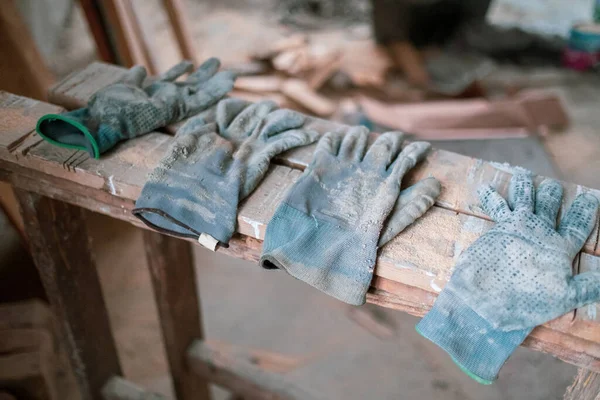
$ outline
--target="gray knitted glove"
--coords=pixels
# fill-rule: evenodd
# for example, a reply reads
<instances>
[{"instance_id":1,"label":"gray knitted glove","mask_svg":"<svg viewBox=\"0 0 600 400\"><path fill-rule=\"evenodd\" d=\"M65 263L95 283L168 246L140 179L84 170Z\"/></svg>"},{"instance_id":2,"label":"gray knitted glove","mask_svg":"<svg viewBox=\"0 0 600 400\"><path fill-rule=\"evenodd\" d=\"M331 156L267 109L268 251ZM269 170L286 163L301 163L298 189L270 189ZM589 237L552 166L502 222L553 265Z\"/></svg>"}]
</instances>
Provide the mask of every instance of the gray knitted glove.
<instances>
[{"instance_id":1,"label":"gray knitted glove","mask_svg":"<svg viewBox=\"0 0 600 400\"><path fill-rule=\"evenodd\" d=\"M214 118L209 115L200 115L189 120L180 128L172 146L144 186L133 213L147 224L159 230L182 236L198 238L202 233L208 234L223 244L227 244L235 230L238 204L254 190L267 171L270 161L274 156L292 148L309 144L315 141L319 135L314 131L302 129L307 117L294 111L276 108L275 103L267 101L253 104L237 99L225 99L216 106L216 123L206 123Z\"/></svg>"},{"instance_id":2,"label":"gray knitted glove","mask_svg":"<svg viewBox=\"0 0 600 400\"><path fill-rule=\"evenodd\" d=\"M413 142L401 150L403 135L396 132L381 134L367 150L368 129L356 126L345 133L328 133L319 142L312 162L286 196L268 225L261 258L261 265L266 268L280 268L297 278L338 299L351 304L363 304L371 281L376 261L378 247L390 240L424 213L432 206L440 191L440 183L433 178L426 179L400 193L402 178L419 161L424 158L430 146L427 142Z\"/></svg>"},{"instance_id":3,"label":"gray knitted glove","mask_svg":"<svg viewBox=\"0 0 600 400\"><path fill-rule=\"evenodd\" d=\"M145 87L141 87L148 74L143 66L135 66L129 70L122 81L108 86L95 93L89 101L87 107L62 114L49 114L40 118L37 125L37 131L44 139L58 146L86 150L95 158L113 147L121 140L133 138L197 114L218 102L232 89L235 78L233 73L225 71L216 73L221 63L215 58L211 58L204 63L183 82L175 82L177 78L191 70L192 63L185 61L176 65L164 74L156 81Z\"/></svg>"},{"instance_id":4,"label":"gray knitted glove","mask_svg":"<svg viewBox=\"0 0 600 400\"><path fill-rule=\"evenodd\" d=\"M513 176L509 189L508 203L490 186L483 186L479 192L482 208L498 223L460 255L454 273L431 310L416 327L419 332L444 349L465 372L481 383L491 383L508 357L522 342L535 326L545 323L583 305L600 300L600 273L592 272L572 276L572 263L596 224L598 201L592 194L582 194L577 197L556 229L556 219L562 200L562 187L558 181L548 179L541 183L536 194L530 174L521 170Z\"/></svg>"}]
</instances>

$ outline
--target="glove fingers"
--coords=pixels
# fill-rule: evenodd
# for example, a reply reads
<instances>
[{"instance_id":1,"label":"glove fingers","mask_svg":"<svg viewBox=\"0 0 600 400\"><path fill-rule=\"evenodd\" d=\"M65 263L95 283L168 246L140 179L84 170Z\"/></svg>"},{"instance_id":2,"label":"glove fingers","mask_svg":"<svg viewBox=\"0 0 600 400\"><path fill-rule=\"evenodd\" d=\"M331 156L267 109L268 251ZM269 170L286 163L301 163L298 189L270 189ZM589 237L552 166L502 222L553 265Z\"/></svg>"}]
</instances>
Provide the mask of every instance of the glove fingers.
<instances>
[{"instance_id":1,"label":"glove fingers","mask_svg":"<svg viewBox=\"0 0 600 400\"><path fill-rule=\"evenodd\" d=\"M574 276L570 282L570 286L573 302L572 309L578 308L588 304L600 301L600 272L586 272Z\"/></svg>"},{"instance_id":2,"label":"glove fingers","mask_svg":"<svg viewBox=\"0 0 600 400\"><path fill-rule=\"evenodd\" d=\"M597 221L598 199L594 196L588 193L584 193L577 196L573 203L561 221L558 228L558 233L566 239L570 244L573 255L580 251L593 229Z\"/></svg>"},{"instance_id":3,"label":"glove fingers","mask_svg":"<svg viewBox=\"0 0 600 400\"><path fill-rule=\"evenodd\" d=\"M295 130L289 130L273 137L266 148L266 152L269 158L271 158L288 150L293 148L310 144L314 142L318 137L318 133L313 130Z\"/></svg>"},{"instance_id":4,"label":"glove fingers","mask_svg":"<svg viewBox=\"0 0 600 400\"><path fill-rule=\"evenodd\" d=\"M420 161L425 158L426 155L431 147L430 143L426 142L413 142L404 148L392 164L391 179L397 180L400 182L403 176Z\"/></svg>"},{"instance_id":5,"label":"glove fingers","mask_svg":"<svg viewBox=\"0 0 600 400\"><path fill-rule=\"evenodd\" d=\"M201 131L209 131L216 132L216 126L214 123L208 124L205 119L202 115L198 115L188 119L177 131L176 134L177 137L183 136L200 132Z\"/></svg>"},{"instance_id":6,"label":"glove fingers","mask_svg":"<svg viewBox=\"0 0 600 400\"><path fill-rule=\"evenodd\" d=\"M167 71L160 76L159 80L167 82L171 82L174 81L181 76L191 71L193 67L193 63L187 60L186 60L179 63L172 67Z\"/></svg>"},{"instance_id":7,"label":"glove fingers","mask_svg":"<svg viewBox=\"0 0 600 400\"><path fill-rule=\"evenodd\" d=\"M558 181L551 179L545 179L539 186L536 192L535 207L535 214L546 222L555 229L557 216L562 203L563 191L562 185Z\"/></svg>"},{"instance_id":8,"label":"glove fingers","mask_svg":"<svg viewBox=\"0 0 600 400\"><path fill-rule=\"evenodd\" d=\"M321 139L318 143L315 152L315 160L319 154L329 154L335 156L337 156L342 139L344 134L340 132L327 132Z\"/></svg>"},{"instance_id":9,"label":"glove fingers","mask_svg":"<svg viewBox=\"0 0 600 400\"><path fill-rule=\"evenodd\" d=\"M215 104L233 89L234 81L233 79L211 79L204 83L201 89L195 92L190 92L188 100L190 114L195 114ZM219 72L214 78L218 78Z\"/></svg>"},{"instance_id":10,"label":"glove fingers","mask_svg":"<svg viewBox=\"0 0 600 400\"><path fill-rule=\"evenodd\" d=\"M250 106L252 104L244 100L238 99L225 99L217 104L216 111L216 121L219 128L219 132L226 132L227 128L231 125L233 120L239 115L240 115L245 108Z\"/></svg>"},{"instance_id":11,"label":"glove fingers","mask_svg":"<svg viewBox=\"0 0 600 400\"><path fill-rule=\"evenodd\" d=\"M375 141L369 148L364 158L364 162L380 167L385 170L396 158L400 150L404 135L399 132L386 132L378 137Z\"/></svg>"},{"instance_id":12,"label":"glove fingers","mask_svg":"<svg viewBox=\"0 0 600 400\"><path fill-rule=\"evenodd\" d=\"M508 194L508 205L514 210L524 210L533 212L534 206L534 198L535 194L532 176L530 172L523 169L518 169L511 179Z\"/></svg>"},{"instance_id":13,"label":"glove fingers","mask_svg":"<svg viewBox=\"0 0 600 400\"><path fill-rule=\"evenodd\" d=\"M485 213L495 221L498 222L505 220L510 215L511 211L506 201L495 189L488 185L483 185L478 190L480 202Z\"/></svg>"},{"instance_id":14,"label":"glove fingers","mask_svg":"<svg viewBox=\"0 0 600 400\"><path fill-rule=\"evenodd\" d=\"M278 109L266 115L268 116L263 120L264 124L260 130L260 135L267 139L270 137L289 130L299 128L306 122L306 117L300 113L286 109Z\"/></svg>"},{"instance_id":15,"label":"glove fingers","mask_svg":"<svg viewBox=\"0 0 600 400\"><path fill-rule=\"evenodd\" d=\"M121 81L126 84L138 87L141 87L144 81L147 76L147 72L144 66L135 65L126 72Z\"/></svg>"},{"instance_id":16,"label":"glove fingers","mask_svg":"<svg viewBox=\"0 0 600 400\"><path fill-rule=\"evenodd\" d=\"M344 136L341 143L338 155L343 158L351 160L361 161L364 155L366 149L369 130L367 128L362 126L360 127L353 127L349 129Z\"/></svg>"},{"instance_id":17,"label":"glove fingers","mask_svg":"<svg viewBox=\"0 0 600 400\"><path fill-rule=\"evenodd\" d=\"M200 84L206 81L215 75L220 67L220 63L219 59L212 57L214 58L210 58L200 65L197 70L191 73L186 82L191 83Z\"/></svg>"},{"instance_id":18,"label":"glove fingers","mask_svg":"<svg viewBox=\"0 0 600 400\"><path fill-rule=\"evenodd\" d=\"M429 177L416 183L416 184L401 191L394 207L384 226L379 242L379 247L381 247L391 240L417 219L423 215L427 210L433 206L441 191L441 185L439 181L433 177Z\"/></svg>"},{"instance_id":19,"label":"glove fingers","mask_svg":"<svg viewBox=\"0 0 600 400\"><path fill-rule=\"evenodd\" d=\"M257 103L250 104L239 101L235 103L229 103L229 108L223 107L223 112L219 114L217 119L221 135L225 137L233 137L242 138L251 134L255 129L277 106L273 101L261 101Z\"/></svg>"},{"instance_id":20,"label":"glove fingers","mask_svg":"<svg viewBox=\"0 0 600 400\"><path fill-rule=\"evenodd\" d=\"M268 169L271 159L275 156L293 148L310 144L314 142L318 137L318 133L312 130L308 131L302 130L290 130L275 136L273 140L257 157L253 157L251 163L248 167L241 190L241 199L247 197L256 187Z\"/></svg>"}]
</instances>

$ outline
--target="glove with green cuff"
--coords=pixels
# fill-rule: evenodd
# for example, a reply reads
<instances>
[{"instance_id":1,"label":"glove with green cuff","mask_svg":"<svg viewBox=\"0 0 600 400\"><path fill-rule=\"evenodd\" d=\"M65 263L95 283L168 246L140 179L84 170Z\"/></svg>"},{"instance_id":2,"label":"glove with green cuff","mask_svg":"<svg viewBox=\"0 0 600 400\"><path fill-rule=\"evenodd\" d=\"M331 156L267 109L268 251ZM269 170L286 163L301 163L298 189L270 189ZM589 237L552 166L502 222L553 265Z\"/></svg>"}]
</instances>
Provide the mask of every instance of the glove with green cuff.
<instances>
[{"instance_id":1,"label":"glove with green cuff","mask_svg":"<svg viewBox=\"0 0 600 400\"><path fill-rule=\"evenodd\" d=\"M188 60L178 64L165 73L157 80L145 87L141 87L147 75L145 67L137 66L131 68L120 82L108 86L98 91L90 98L87 107L60 114L48 114L39 119L36 128L41 137L55 145L87 151L92 157L96 158L116 145L119 141L136 137L195 115L218 102L232 89L235 78L234 74L227 71L217 72L220 66L219 60L212 58L205 62L183 82L174 81L180 76L191 71L193 65Z\"/></svg>"}]
</instances>

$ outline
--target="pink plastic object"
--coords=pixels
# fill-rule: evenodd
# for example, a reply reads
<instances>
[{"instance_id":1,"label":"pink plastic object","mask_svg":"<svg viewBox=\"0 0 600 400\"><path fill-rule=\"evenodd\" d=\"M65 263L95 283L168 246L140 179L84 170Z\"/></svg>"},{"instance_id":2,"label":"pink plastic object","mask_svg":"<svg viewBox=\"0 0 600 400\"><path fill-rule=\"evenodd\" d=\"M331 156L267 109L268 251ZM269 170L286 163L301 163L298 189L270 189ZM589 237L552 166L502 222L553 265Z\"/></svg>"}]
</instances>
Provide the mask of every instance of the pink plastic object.
<instances>
[{"instance_id":1,"label":"pink plastic object","mask_svg":"<svg viewBox=\"0 0 600 400\"><path fill-rule=\"evenodd\" d=\"M593 53L575 50L568 47L564 49L563 58L563 65L568 68L580 71L586 70L594 66L598 62L599 58L598 53Z\"/></svg>"}]
</instances>

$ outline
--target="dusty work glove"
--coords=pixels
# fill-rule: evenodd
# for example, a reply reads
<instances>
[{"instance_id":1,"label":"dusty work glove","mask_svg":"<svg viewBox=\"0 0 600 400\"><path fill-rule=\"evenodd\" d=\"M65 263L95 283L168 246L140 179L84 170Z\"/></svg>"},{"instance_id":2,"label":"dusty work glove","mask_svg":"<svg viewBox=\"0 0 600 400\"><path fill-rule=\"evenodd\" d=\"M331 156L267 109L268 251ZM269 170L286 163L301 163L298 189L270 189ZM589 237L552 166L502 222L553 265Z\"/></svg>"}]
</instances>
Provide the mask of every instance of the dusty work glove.
<instances>
[{"instance_id":1,"label":"dusty work glove","mask_svg":"<svg viewBox=\"0 0 600 400\"><path fill-rule=\"evenodd\" d=\"M367 150L368 130L358 126L345 133L328 133L319 142L313 160L279 206L267 227L260 264L266 268L280 268L297 278L342 301L356 305L364 304L375 266L378 248L394 237L429 209L440 192L440 183L433 178L428 178L401 192L401 182L406 173L425 157L430 145L425 142L412 142L401 151L402 134L395 132L382 133Z\"/></svg>"},{"instance_id":2,"label":"dusty work glove","mask_svg":"<svg viewBox=\"0 0 600 400\"><path fill-rule=\"evenodd\" d=\"M88 151L95 159L122 140L133 138L197 114L218 102L233 88L234 75L227 71L217 72L221 63L214 57L205 62L184 81L180 82L174 80L193 69L192 63L185 61L176 65L154 82L142 88L147 73L144 67L136 66L130 69L121 81L101 89L90 98L87 107L62 114L49 114L40 118L37 125L37 131L44 139L58 146Z\"/></svg>"},{"instance_id":3,"label":"dusty work glove","mask_svg":"<svg viewBox=\"0 0 600 400\"><path fill-rule=\"evenodd\" d=\"M481 383L488 384L495 380L500 369L509 356L522 342L535 326L545 323L583 305L600 300L600 273L585 273L572 276L572 265L574 258L581 249L596 223L598 201L592 194L582 194L577 197L556 229L556 219L562 200L562 188L558 181L548 179L541 183L536 194L531 175L521 169L510 181L508 203L491 186L484 186L478 191L484 211L497 223L459 256L454 273L430 311L417 326L417 331L446 351L465 373Z\"/></svg>"},{"instance_id":4,"label":"dusty work glove","mask_svg":"<svg viewBox=\"0 0 600 400\"><path fill-rule=\"evenodd\" d=\"M254 190L267 171L270 161L274 156L292 148L309 144L317 140L318 135L315 131L302 129L307 117L294 111L277 108L274 102L266 101L252 104L238 99L225 99L216 106L216 122L206 124L212 117L200 115L189 120L180 128L170 149L150 176L132 212L151 227L175 235L197 238L202 234L208 235L226 245L235 231L238 204Z\"/></svg>"}]
</instances>

